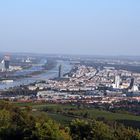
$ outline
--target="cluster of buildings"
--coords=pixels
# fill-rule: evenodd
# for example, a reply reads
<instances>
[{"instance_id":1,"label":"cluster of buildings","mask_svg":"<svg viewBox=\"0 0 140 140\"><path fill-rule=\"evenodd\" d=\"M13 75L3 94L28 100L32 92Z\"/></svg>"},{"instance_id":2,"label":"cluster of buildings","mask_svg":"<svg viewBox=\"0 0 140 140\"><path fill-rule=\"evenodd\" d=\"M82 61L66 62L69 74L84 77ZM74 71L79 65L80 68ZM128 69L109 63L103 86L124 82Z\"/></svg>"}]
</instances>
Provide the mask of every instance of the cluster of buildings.
<instances>
[{"instance_id":1,"label":"cluster of buildings","mask_svg":"<svg viewBox=\"0 0 140 140\"><path fill-rule=\"evenodd\" d=\"M57 78L50 80L46 80L46 82L41 83L37 83L34 85L30 85L29 84L28 89L32 91L37 91L37 95L36 96L37 100L41 100L59 102L78 102L93 103L97 102L104 103L110 103L116 101L116 102L122 100L128 100L131 95L131 99L135 100L140 101L140 90L139 92L140 86L139 88L140 82L140 74L124 70L116 70L115 68L111 67L106 67L101 70L95 68L82 65L80 65L74 66L70 73L66 74L68 75L63 75L62 65L60 65L58 69L58 78Z\"/></svg>"},{"instance_id":2,"label":"cluster of buildings","mask_svg":"<svg viewBox=\"0 0 140 140\"><path fill-rule=\"evenodd\" d=\"M32 58L28 57L25 59L26 58L22 58L21 62L24 63L32 63Z\"/></svg>"},{"instance_id":3,"label":"cluster of buildings","mask_svg":"<svg viewBox=\"0 0 140 140\"><path fill-rule=\"evenodd\" d=\"M140 101L140 73L137 73L125 70L119 69L115 69L115 67L107 67L99 68L92 66L87 66L77 63L77 64L73 66L72 70L68 73L67 74L63 74L63 65L59 65L58 68L58 75L56 78L47 80L42 82L36 82L35 84L27 85L27 89L25 90L31 91L32 94L22 96L20 95L12 97L12 99L19 99L30 100L30 99L43 101L62 102L73 102L94 103L111 103L115 101L126 100L130 98L134 100ZM0 71L11 71L12 68L16 68L17 67L11 66L10 65L10 57L6 55L0 64ZM32 59L27 59L22 62L30 63ZM9 98L11 97L10 95Z\"/></svg>"},{"instance_id":4,"label":"cluster of buildings","mask_svg":"<svg viewBox=\"0 0 140 140\"><path fill-rule=\"evenodd\" d=\"M59 78L63 80L56 79L58 80L50 80L46 82L47 84L46 86L52 89L52 88L59 91L92 91L99 88L100 87L107 87L111 90L113 91L116 90L126 90L134 92L139 92L140 80L140 73L134 73L124 70L117 70L113 68L107 67L101 70L99 70L95 69L97 68L78 65L77 67L73 69L69 75L64 75L66 76L62 78L62 69L60 65L59 70Z\"/></svg>"},{"instance_id":5,"label":"cluster of buildings","mask_svg":"<svg viewBox=\"0 0 140 140\"><path fill-rule=\"evenodd\" d=\"M11 66L10 64L11 60L10 59L10 55L5 55L0 64L0 72L9 72L7 71L11 72L9 71L15 71L22 70L22 67L20 66Z\"/></svg>"}]
</instances>

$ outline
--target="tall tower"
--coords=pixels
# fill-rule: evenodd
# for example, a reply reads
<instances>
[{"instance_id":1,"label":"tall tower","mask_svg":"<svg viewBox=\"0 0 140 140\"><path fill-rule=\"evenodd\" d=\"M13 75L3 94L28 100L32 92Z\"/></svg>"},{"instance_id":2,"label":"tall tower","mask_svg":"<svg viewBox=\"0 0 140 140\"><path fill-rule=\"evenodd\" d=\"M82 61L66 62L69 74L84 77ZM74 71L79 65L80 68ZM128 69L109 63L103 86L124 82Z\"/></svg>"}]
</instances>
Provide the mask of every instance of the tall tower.
<instances>
[{"instance_id":1,"label":"tall tower","mask_svg":"<svg viewBox=\"0 0 140 140\"><path fill-rule=\"evenodd\" d=\"M4 64L5 70L8 70L10 65L10 56L9 55L5 55L4 58Z\"/></svg>"},{"instance_id":2,"label":"tall tower","mask_svg":"<svg viewBox=\"0 0 140 140\"><path fill-rule=\"evenodd\" d=\"M59 70L58 77L61 78L62 78L63 74L62 76L62 65L59 65Z\"/></svg>"},{"instance_id":3,"label":"tall tower","mask_svg":"<svg viewBox=\"0 0 140 140\"><path fill-rule=\"evenodd\" d=\"M131 83L130 81L129 89L132 89L134 85L135 81L134 78L131 78Z\"/></svg>"},{"instance_id":4,"label":"tall tower","mask_svg":"<svg viewBox=\"0 0 140 140\"><path fill-rule=\"evenodd\" d=\"M119 88L120 84L120 77L121 76L117 75L115 77L115 88Z\"/></svg>"},{"instance_id":5,"label":"tall tower","mask_svg":"<svg viewBox=\"0 0 140 140\"><path fill-rule=\"evenodd\" d=\"M5 64L3 59L0 64L0 68L3 73L5 70Z\"/></svg>"}]
</instances>

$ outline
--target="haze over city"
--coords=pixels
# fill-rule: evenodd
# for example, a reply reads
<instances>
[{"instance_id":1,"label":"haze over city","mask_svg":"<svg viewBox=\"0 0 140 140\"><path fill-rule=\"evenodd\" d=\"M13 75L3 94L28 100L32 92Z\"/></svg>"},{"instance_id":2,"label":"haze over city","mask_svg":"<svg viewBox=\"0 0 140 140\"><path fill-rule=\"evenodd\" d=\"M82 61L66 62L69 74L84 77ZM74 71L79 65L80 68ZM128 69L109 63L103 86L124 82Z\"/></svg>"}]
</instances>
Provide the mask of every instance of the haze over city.
<instances>
[{"instance_id":1,"label":"haze over city","mask_svg":"<svg viewBox=\"0 0 140 140\"><path fill-rule=\"evenodd\" d=\"M140 49L140 42L139 38L140 34L140 0L114 0L116 1L108 0L97 0L99 1L91 0L68 0L70 1L62 0L40 0L42 1L34 0L26 0L22 1L14 0L5 0L0 2L0 44L1 52L19 52L42 53L72 54L79 54L102 55L139 55Z\"/></svg>"}]
</instances>

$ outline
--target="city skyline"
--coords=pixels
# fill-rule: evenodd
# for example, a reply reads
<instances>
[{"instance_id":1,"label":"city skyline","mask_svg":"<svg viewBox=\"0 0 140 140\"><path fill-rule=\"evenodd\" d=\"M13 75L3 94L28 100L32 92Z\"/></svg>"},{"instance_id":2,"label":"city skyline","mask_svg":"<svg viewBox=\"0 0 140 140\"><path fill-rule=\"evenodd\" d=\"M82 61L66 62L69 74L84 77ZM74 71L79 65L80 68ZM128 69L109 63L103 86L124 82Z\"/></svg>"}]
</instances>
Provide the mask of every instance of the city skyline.
<instances>
[{"instance_id":1,"label":"city skyline","mask_svg":"<svg viewBox=\"0 0 140 140\"><path fill-rule=\"evenodd\" d=\"M0 40L1 52L21 52L38 53L61 54L65 54L106 55L126 55L139 56L140 47L139 35L140 37L140 21L138 17L140 16L140 2L137 0L128 0L120 1L122 0L114 1L109 0L103 1L93 1L91 0L87 1L81 0L73 1L66 1L62 0L58 1L44 1L46 0L38 1L34 0L28 1L19 1L15 0L11 1L8 0L0 2L0 16L1 20L0 27L1 32L0 35Z\"/></svg>"}]
</instances>

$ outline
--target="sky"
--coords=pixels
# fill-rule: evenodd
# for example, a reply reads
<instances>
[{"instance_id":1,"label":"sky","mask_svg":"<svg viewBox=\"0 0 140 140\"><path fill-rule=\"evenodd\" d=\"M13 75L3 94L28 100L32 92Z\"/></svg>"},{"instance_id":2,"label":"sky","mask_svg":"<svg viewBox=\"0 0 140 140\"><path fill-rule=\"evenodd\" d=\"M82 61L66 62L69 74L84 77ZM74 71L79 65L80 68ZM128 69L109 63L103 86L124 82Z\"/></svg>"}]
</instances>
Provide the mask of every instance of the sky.
<instances>
[{"instance_id":1,"label":"sky","mask_svg":"<svg viewBox=\"0 0 140 140\"><path fill-rule=\"evenodd\" d=\"M23 52L38 53L69 54L102 55L135 55L140 56L140 0L0 0L0 52Z\"/></svg>"}]
</instances>

